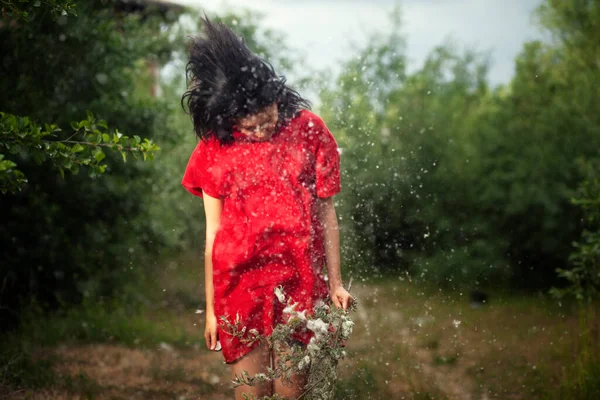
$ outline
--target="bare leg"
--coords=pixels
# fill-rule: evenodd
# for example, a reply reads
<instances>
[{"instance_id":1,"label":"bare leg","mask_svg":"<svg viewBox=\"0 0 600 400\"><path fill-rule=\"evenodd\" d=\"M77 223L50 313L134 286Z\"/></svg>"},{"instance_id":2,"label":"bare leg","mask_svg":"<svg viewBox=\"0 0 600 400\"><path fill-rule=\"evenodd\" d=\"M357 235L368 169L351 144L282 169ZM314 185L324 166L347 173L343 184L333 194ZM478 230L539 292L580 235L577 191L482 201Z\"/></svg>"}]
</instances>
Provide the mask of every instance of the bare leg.
<instances>
[{"instance_id":1,"label":"bare leg","mask_svg":"<svg viewBox=\"0 0 600 400\"><path fill-rule=\"evenodd\" d=\"M258 373L266 373L271 360L269 348L265 344L261 343L245 356L240 359L232 365L232 378L235 379L235 375L241 375L245 369L251 377L252 376ZM235 388L235 400L242 400L243 398L242 394L245 393L249 395L251 394L259 398L266 396L272 396L272 383L269 381L253 386L242 385Z\"/></svg>"},{"instance_id":2,"label":"bare leg","mask_svg":"<svg viewBox=\"0 0 600 400\"><path fill-rule=\"evenodd\" d=\"M288 399L295 399L303 393L303 389L307 382L308 376L306 375L300 375L296 374L291 376L291 387L289 383L284 383L281 379L277 379L273 381L273 394L278 394ZM276 367L279 359L277 352L273 348L273 366Z\"/></svg>"}]
</instances>

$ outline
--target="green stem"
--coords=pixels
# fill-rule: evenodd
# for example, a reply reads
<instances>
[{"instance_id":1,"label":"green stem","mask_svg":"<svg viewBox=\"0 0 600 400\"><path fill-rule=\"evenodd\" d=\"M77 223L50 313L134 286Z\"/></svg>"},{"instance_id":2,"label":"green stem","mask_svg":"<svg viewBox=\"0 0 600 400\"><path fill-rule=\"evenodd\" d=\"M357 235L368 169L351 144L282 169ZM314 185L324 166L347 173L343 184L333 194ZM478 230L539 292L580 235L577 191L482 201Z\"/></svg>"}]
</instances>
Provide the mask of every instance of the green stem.
<instances>
[{"instance_id":1,"label":"green stem","mask_svg":"<svg viewBox=\"0 0 600 400\"><path fill-rule=\"evenodd\" d=\"M64 141L60 141L58 142L64 143L75 144L79 144L91 146L106 147L111 148L115 146L116 144L99 143L85 142L66 140ZM140 151L140 150L136 148L126 147L121 147L121 150L134 151ZM52 141L45 141L48 142L54 142Z\"/></svg>"}]
</instances>

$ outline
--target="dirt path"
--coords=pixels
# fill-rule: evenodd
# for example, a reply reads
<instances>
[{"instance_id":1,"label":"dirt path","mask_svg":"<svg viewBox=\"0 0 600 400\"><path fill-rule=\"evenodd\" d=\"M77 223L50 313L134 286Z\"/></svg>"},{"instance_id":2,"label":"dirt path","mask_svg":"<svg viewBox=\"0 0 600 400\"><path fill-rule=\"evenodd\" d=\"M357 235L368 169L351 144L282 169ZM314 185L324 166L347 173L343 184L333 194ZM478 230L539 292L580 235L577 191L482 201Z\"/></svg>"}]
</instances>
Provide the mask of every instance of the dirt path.
<instances>
[{"instance_id":1,"label":"dirt path","mask_svg":"<svg viewBox=\"0 0 600 400\"><path fill-rule=\"evenodd\" d=\"M56 359L55 371L59 376L68 377L63 390L47 390L31 393L18 392L8 398L15 399L145 399L175 399L179 400L196 399L218 400L227 399L228 369L222 364L221 355L198 349L178 350L164 343L158 349L132 349L117 345L103 344L61 346L39 354L38 357L51 357Z\"/></svg>"}]
</instances>

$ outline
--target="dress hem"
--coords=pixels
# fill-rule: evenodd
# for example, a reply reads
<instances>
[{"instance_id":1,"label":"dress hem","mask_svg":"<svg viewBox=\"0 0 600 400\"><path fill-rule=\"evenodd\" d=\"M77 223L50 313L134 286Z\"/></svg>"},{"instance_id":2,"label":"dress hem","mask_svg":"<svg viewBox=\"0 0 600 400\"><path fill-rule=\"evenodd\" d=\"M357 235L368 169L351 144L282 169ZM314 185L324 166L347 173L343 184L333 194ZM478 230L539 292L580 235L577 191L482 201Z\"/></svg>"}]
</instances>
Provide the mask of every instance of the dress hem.
<instances>
[{"instance_id":1,"label":"dress hem","mask_svg":"<svg viewBox=\"0 0 600 400\"><path fill-rule=\"evenodd\" d=\"M240 355L236 358L230 361L227 361L227 359L225 359L225 364L231 365L234 364L240 360L248 355L250 355L248 354L258 346L256 345L260 342L256 342L252 344L252 345L245 348L244 349L244 350L249 349Z\"/></svg>"}]
</instances>

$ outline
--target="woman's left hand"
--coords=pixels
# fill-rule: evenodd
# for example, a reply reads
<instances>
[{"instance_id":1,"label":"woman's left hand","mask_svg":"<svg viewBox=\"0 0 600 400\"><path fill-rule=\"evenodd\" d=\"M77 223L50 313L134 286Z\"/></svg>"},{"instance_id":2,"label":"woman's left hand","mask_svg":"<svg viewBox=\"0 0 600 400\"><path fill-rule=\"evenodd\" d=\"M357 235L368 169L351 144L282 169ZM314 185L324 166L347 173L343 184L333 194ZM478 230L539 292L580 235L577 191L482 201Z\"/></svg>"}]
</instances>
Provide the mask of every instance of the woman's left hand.
<instances>
[{"instance_id":1,"label":"woman's left hand","mask_svg":"<svg viewBox=\"0 0 600 400\"><path fill-rule=\"evenodd\" d=\"M346 312L347 308L353 303L354 299L347 290L340 285L330 291L330 296L332 300L334 305L338 308L342 307Z\"/></svg>"}]
</instances>

